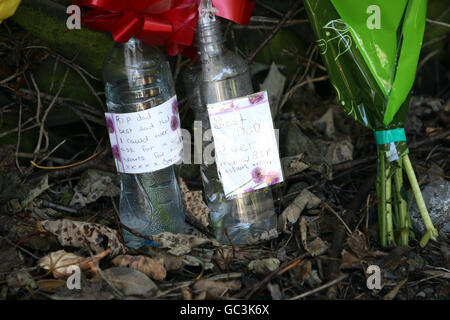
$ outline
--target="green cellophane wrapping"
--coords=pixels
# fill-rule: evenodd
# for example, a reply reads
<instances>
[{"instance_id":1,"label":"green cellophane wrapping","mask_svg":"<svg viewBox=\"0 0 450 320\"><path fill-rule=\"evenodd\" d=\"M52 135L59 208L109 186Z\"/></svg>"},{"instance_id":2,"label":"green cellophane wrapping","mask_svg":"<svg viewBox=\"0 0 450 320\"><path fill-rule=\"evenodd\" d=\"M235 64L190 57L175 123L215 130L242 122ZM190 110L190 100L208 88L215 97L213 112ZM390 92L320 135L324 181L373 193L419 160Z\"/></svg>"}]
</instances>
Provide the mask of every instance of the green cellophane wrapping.
<instances>
[{"instance_id":1,"label":"green cellophane wrapping","mask_svg":"<svg viewBox=\"0 0 450 320\"><path fill-rule=\"evenodd\" d=\"M408 110L410 90L413 84L425 26L426 0L362 0L354 1L332 0L305 0L304 4L317 40L318 46L332 83L337 93L338 98L347 114L354 119L373 131L380 131L403 128ZM408 245L411 224L407 211L405 191L402 172L406 172L422 214L428 233L422 238L421 245L425 245L429 238L434 239L437 233L432 224L427 211L408 157L408 149L406 141L393 141L394 153L390 143L377 146L378 164L377 190L380 239L382 246L399 245Z\"/></svg>"}]
</instances>

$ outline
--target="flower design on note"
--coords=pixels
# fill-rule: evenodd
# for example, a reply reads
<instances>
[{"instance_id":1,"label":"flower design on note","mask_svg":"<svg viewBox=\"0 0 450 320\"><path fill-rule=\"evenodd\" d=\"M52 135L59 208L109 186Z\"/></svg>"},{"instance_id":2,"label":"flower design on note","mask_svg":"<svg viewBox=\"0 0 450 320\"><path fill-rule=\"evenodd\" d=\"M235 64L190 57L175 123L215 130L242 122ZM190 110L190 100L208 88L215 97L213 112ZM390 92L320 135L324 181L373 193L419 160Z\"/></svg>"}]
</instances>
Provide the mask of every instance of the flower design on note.
<instances>
[{"instance_id":1,"label":"flower design on note","mask_svg":"<svg viewBox=\"0 0 450 320\"><path fill-rule=\"evenodd\" d=\"M179 127L179 123L178 116L174 115L173 115L170 122L170 126L172 130L173 131L177 130Z\"/></svg>"},{"instance_id":2,"label":"flower design on note","mask_svg":"<svg viewBox=\"0 0 450 320\"><path fill-rule=\"evenodd\" d=\"M276 171L272 171L265 177L265 181L268 186L279 183L281 179L281 177L280 173Z\"/></svg>"},{"instance_id":3,"label":"flower design on note","mask_svg":"<svg viewBox=\"0 0 450 320\"><path fill-rule=\"evenodd\" d=\"M114 145L110 148L112 149L113 157L118 160L120 160L120 150L118 145Z\"/></svg>"},{"instance_id":4,"label":"flower design on note","mask_svg":"<svg viewBox=\"0 0 450 320\"><path fill-rule=\"evenodd\" d=\"M258 93L256 94L250 95L248 98L251 105L256 104L260 102L264 99L264 93Z\"/></svg>"},{"instance_id":5,"label":"flower design on note","mask_svg":"<svg viewBox=\"0 0 450 320\"><path fill-rule=\"evenodd\" d=\"M175 115L177 115L179 110L178 109L178 101L175 97L175 99L172 104L172 113Z\"/></svg>"},{"instance_id":6,"label":"flower design on note","mask_svg":"<svg viewBox=\"0 0 450 320\"><path fill-rule=\"evenodd\" d=\"M115 131L115 127L114 123L113 118L109 116L105 116L106 120L106 125L110 134L114 133Z\"/></svg>"},{"instance_id":7,"label":"flower design on note","mask_svg":"<svg viewBox=\"0 0 450 320\"><path fill-rule=\"evenodd\" d=\"M253 181L257 184L259 184L263 182L265 178L265 174L263 169L261 167L257 167L252 170L251 174Z\"/></svg>"}]
</instances>

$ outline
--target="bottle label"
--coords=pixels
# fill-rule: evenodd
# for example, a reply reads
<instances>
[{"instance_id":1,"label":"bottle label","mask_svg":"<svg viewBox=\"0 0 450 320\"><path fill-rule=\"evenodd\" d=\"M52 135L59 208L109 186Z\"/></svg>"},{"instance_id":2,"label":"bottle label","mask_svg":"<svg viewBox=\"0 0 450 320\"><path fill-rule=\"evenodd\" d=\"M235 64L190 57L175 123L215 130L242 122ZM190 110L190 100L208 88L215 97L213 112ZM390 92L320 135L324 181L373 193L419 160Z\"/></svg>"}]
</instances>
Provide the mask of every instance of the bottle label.
<instances>
[{"instance_id":1,"label":"bottle label","mask_svg":"<svg viewBox=\"0 0 450 320\"><path fill-rule=\"evenodd\" d=\"M115 161L117 170L122 173L136 174L152 172L166 168L182 160L183 146L178 109L178 104L176 96L156 107L137 112L127 113L105 113L106 120L113 154Z\"/></svg>"},{"instance_id":2,"label":"bottle label","mask_svg":"<svg viewBox=\"0 0 450 320\"><path fill-rule=\"evenodd\" d=\"M282 170L279 155L277 141L273 125L267 91L262 92L243 97L207 105L214 141L216 162L219 176L221 179L225 195L228 198L272 185L283 181Z\"/></svg>"}]
</instances>

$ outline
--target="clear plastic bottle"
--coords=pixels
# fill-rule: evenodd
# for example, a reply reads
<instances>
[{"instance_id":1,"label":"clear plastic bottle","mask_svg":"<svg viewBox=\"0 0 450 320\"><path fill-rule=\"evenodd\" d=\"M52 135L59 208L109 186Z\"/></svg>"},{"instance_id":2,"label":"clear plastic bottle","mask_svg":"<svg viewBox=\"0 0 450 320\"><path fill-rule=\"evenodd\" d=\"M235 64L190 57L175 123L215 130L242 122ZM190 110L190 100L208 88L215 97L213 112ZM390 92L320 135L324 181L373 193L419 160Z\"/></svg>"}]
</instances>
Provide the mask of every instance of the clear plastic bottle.
<instances>
[{"instance_id":1,"label":"clear plastic bottle","mask_svg":"<svg viewBox=\"0 0 450 320\"><path fill-rule=\"evenodd\" d=\"M118 43L104 60L103 69L103 74L108 111L112 113L126 113L140 111L160 105L175 95L174 85L169 64L164 55L157 47L150 46L135 38L131 38L126 44ZM178 166L174 165L164 169L149 173L135 174L129 174L121 173L120 218L122 224L145 235L151 235L166 231L177 233L185 233L185 220L184 207L178 183ZM147 241L123 230L124 240L128 246L136 248L144 245Z\"/></svg>"},{"instance_id":2,"label":"clear plastic bottle","mask_svg":"<svg viewBox=\"0 0 450 320\"><path fill-rule=\"evenodd\" d=\"M194 110L196 121L201 121L203 132L211 128L206 105L208 104L248 95L253 93L250 75L247 64L242 58L225 48L219 21L212 15L201 11L197 29L197 38L201 59L201 65L192 66L185 72L185 84L190 106ZM225 244L234 244L253 243L277 236L276 230L277 220L270 188L260 189L249 193L241 194L232 199L226 199L223 190L218 174L216 165L204 163L200 167L205 195L208 205L211 210L210 217L216 233L216 239ZM203 151L208 144L212 141L203 141ZM203 1L204 8L207 1Z\"/></svg>"}]
</instances>

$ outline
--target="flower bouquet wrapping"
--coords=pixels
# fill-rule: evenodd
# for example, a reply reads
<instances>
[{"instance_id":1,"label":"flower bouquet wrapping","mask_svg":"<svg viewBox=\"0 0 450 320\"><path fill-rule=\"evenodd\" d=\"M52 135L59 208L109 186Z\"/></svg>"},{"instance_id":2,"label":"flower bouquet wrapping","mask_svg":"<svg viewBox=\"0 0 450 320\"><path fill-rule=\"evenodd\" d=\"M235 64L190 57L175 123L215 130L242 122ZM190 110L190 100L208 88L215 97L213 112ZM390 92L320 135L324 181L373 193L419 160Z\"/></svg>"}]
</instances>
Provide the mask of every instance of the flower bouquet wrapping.
<instances>
[{"instance_id":1,"label":"flower bouquet wrapping","mask_svg":"<svg viewBox=\"0 0 450 320\"><path fill-rule=\"evenodd\" d=\"M407 204L403 173L405 171L416 200L427 231L419 243L424 247L429 239L435 239L438 234L431 221L409 158L404 126L408 108L410 91L414 82L425 25L427 4L426 0L365 0L353 1L331 0L305 0L304 4L316 37L319 48L331 80L340 101L347 114L374 132L377 149L377 188L379 233L381 246L408 245L411 232L411 223Z\"/></svg>"},{"instance_id":2,"label":"flower bouquet wrapping","mask_svg":"<svg viewBox=\"0 0 450 320\"><path fill-rule=\"evenodd\" d=\"M14 14L21 1L22 0L4 0L0 1L0 23Z\"/></svg>"}]
</instances>

